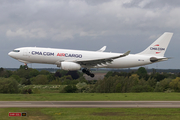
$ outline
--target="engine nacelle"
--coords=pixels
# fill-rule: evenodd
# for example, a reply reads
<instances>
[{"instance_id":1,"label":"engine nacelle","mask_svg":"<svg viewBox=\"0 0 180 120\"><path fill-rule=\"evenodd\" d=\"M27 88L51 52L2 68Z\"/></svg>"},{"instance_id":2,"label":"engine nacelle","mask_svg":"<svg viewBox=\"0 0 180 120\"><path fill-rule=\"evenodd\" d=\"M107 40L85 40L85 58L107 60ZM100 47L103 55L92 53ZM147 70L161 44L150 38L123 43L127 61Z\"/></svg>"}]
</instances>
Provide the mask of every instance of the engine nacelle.
<instances>
[{"instance_id":1,"label":"engine nacelle","mask_svg":"<svg viewBox=\"0 0 180 120\"><path fill-rule=\"evenodd\" d=\"M61 69L71 71L77 70L81 69L81 66L79 64L72 62L61 62Z\"/></svg>"}]
</instances>

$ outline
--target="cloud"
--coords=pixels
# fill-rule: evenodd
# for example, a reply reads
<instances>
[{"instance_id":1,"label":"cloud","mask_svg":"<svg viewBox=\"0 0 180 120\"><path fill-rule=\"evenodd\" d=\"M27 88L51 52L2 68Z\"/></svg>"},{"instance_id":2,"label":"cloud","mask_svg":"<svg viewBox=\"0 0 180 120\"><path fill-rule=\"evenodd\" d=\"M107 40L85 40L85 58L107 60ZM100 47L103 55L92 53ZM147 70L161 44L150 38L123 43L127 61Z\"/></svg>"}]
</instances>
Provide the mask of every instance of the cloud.
<instances>
[{"instance_id":1,"label":"cloud","mask_svg":"<svg viewBox=\"0 0 180 120\"><path fill-rule=\"evenodd\" d=\"M129 0L111 0L94 2L89 2L86 0L60 0L62 1L55 0L49 1L45 0L35 1L28 0L26 1L22 1L17 4L8 2L4 5L8 8L13 7L11 8L18 7L17 9L12 9L7 11L3 21L6 26L6 37L22 37L23 39L34 38L44 38L46 37L52 40L60 41L65 40L73 40L77 36L81 37L83 36L94 37L106 35L127 34L133 34L130 32L135 32L135 34L140 34L143 29L158 29L162 27L166 29L170 27L174 28L176 27L180 27L179 22L179 17L175 14L178 14L179 7L172 8L166 5L160 7L155 9L149 9L152 4L155 3L160 4L154 0L139 0L135 1ZM175 17L177 19L170 19Z\"/></svg>"},{"instance_id":2,"label":"cloud","mask_svg":"<svg viewBox=\"0 0 180 120\"><path fill-rule=\"evenodd\" d=\"M154 40L155 40L162 35L152 35L148 38Z\"/></svg>"},{"instance_id":3,"label":"cloud","mask_svg":"<svg viewBox=\"0 0 180 120\"><path fill-rule=\"evenodd\" d=\"M59 47L59 43L61 43L61 47L74 47L73 49L85 48L86 49L98 49L104 44L109 44L108 49L112 48L111 51L118 51L126 49L125 45L127 44L131 49L135 51L139 51L138 44L130 46L129 43L133 43L135 44L139 42L145 44L149 43L152 39L156 39L164 32L174 32L175 37L173 39L179 39L180 18L179 14L180 8L180 1L158 0L95 0L91 1L87 0L19 0L15 2L12 0L7 0L5 1L0 1L0 12L1 16L0 21L0 40L4 44L0 44L0 48L4 48L4 45L8 47L5 49L10 49L15 48L21 46L32 46ZM17 41L10 46L9 44L14 43L11 41ZM178 41L175 40L177 46ZM7 56L2 56L3 59ZM92 43L92 46L88 45Z\"/></svg>"},{"instance_id":4,"label":"cloud","mask_svg":"<svg viewBox=\"0 0 180 120\"><path fill-rule=\"evenodd\" d=\"M151 2L153 0L142 0L138 5L139 7L143 8Z\"/></svg>"},{"instance_id":5,"label":"cloud","mask_svg":"<svg viewBox=\"0 0 180 120\"><path fill-rule=\"evenodd\" d=\"M9 37L15 37L30 38L45 38L46 36L46 34L41 28L37 29L26 30L21 28L17 29L16 31L8 30L7 29L6 36Z\"/></svg>"}]
</instances>

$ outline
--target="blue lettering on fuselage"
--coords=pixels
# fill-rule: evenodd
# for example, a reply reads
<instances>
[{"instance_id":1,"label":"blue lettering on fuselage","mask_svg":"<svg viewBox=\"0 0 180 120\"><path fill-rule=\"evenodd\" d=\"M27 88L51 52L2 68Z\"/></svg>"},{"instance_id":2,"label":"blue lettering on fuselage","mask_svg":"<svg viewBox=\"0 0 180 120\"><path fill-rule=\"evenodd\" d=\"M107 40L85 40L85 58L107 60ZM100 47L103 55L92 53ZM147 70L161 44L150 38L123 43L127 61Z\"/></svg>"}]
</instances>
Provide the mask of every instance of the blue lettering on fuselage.
<instances>
[{"instance_id":1,"label":"blue lettering on fuselage","mask_svg":"<svg viewBox=\"0 0 180 120\"><path fill-rule=\"evenodd\" d=\"M33 55L37 55L50 56L54 56L54 53L50 52L46 52L36 51L32 51L31 54Z\"/></svg>"},{"instance_id":2,"label":"blue lettering on fuselage","mask_svg":"<svg viewBox=\"0 0 180 120\"><path fill-rule=\"evenodd\" d=\"M70 54L66 53L65 56L66 57L71 57L82 58L82 55L80 54Z\"/></svg>"}]
</instances>

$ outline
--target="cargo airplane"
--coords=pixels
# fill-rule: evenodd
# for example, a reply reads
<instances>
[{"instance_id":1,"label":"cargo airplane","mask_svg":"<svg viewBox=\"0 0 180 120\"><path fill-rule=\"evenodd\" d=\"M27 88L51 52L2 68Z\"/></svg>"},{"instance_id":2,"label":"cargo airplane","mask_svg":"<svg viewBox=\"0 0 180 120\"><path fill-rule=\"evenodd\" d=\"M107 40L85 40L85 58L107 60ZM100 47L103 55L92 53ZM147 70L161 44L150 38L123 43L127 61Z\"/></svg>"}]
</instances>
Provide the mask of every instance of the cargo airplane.
<instances>
[{"instance_id":1,"label":"cargo airplane","mask_svg":"<svg viewBox=\"0 0 180 120\"><path fill-rule=\"evenodd\" d=\"M143 51L139 53L135 54L130 54L129 55L130 51L128 51L124 53L119 53L103 52L106 48L106 46L102 47L100 50L96 51L84 51L80 50L60 49L49 48L33 47L25 47L17 48L7 54L11 57L18 60L18 61L22 62L27 66L28 63L35 63L50 64L54 64L58 66L56 67L61 67L61 69L71 71L78 70L82 69L82 72L94 78L94 74L90 71L90 68L127 68L141 66L157 62L168 60L168 58L164 56L165 52L172 37L173 33L167 32L166 32L162 35L154 42L147 48Z\"/></svg>"}]
</instances>

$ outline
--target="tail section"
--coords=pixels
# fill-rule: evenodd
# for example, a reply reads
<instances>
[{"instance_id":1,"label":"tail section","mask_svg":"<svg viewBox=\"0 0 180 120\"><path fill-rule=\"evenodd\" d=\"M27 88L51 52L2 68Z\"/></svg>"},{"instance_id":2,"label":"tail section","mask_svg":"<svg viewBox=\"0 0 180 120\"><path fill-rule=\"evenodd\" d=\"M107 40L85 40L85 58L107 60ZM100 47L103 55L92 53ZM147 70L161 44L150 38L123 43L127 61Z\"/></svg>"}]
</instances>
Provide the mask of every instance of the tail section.
<instances>
[{"instance_id":1,"label":"tail section","mask_svg":"<svg viewBox=\"0 0 180 120\"><path fill-rule=\"evenodd\" d=\"M162 35L153 43L146 49L142 52L138 54L148 55L152 55L157 56L164 57L164 55L171 39L173 34L174 33L166 32Z\"/></svg>"}]
</instances>

